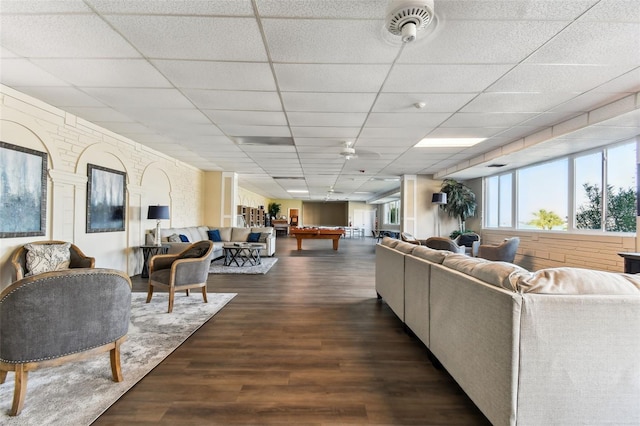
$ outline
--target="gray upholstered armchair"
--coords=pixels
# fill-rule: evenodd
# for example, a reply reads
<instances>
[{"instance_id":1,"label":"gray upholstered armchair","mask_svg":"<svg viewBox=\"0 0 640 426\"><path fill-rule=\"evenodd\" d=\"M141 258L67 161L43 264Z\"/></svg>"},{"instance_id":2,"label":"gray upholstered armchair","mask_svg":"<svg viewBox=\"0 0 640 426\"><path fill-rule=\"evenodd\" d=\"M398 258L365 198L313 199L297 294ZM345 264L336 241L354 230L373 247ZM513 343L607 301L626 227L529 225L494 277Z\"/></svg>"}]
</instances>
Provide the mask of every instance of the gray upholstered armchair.
<instances>
[{"instance_id":1,"label":"gray upholstered armchair","mask_svg":"<svg viewBox=\"0 0 640 426\"><path fill-rule=\"evenodd\" d=\"M430 248L438 250L447 250L452 252L457 253L465 254L465 248L459 246L452 240L448 238L442 237L430 237L425 241L425 245Z\"/></svg>"},{"instance_id":2,"label":"gray upholstered armchair","mask_svg":"<svg viewBox=\"0 0 640 426\"><path fill-rule=\"evenodd\" d=\"M21 279L26 276L29 271L27 269L27 249L23 246L16 249L11 257L11 264L14 269L14 281ZM87 256L76 246L74 244L70 244L69 253L70 251L70 261L69 268L95 268L95 258ZM45 241L37 241L29 244L40 246L41 245L54 245L65 244L66 242L62 241L49 240Z\"/></svg>"},{"instance_id":3,"label":"gray upholstered armchair","mask_svg":"<svg viewBox=\"0 0 640 426\"><path fill-rule=\"evenodd\" d=\"M20 279L9 286L0 293L0 384L4 382L9 371L15 371L14 396L10 415L18 415L23 407L26 394L28 372L43 367L59 365L66 362L80 359L103 352L110 351L111 369L114 382L122 381L120 362L120 345L125 340L129 325L131 305L131 283L128 276L120 271L108 269L68 269L59 271L48 272Z\"/></svg>"},{"instance_id":4,"label":"gray upholstered armchair","mask_svg":"<svg viewBox=\"0 0 640 426\"><path fill-rule=\"evenodd\" d=\"M513 263L519 244L519 237L513 237L504 240L500 245L485 245L481 244L479 247L478 256L479 257L495 261L503 261Z\"/></svg>"},{"instance_id":5,"label":"gray upholstered armchair","mask_svg":"<svg viewBox=\"0 0 640 426\"><path fill-rule=\"evenodd\" d=\"M168 312L171 313L173 308L175 292L184 289L189 296L189 288L202 288L203 299L207 304L207 281L214 247L212 241L206 240L192 244L185 250L178 254L157 255L152 257L149 262L149 275L147 303L151 301L153 295L154 287L169 289L169 301Z\"/></svg>"},{"instance_id":6,"label":"gray upholstered armchair","mask_svg":"<svg viewBox=\"0 0 640 426\"><path fill-rule=\"evenodd\" d=\"M477 257L480 244L480 237L477 233L471 232L467 232L459 235L453 240L458 246L465 246L465 253L473 257Z\"/></svg>"}]
</instances>

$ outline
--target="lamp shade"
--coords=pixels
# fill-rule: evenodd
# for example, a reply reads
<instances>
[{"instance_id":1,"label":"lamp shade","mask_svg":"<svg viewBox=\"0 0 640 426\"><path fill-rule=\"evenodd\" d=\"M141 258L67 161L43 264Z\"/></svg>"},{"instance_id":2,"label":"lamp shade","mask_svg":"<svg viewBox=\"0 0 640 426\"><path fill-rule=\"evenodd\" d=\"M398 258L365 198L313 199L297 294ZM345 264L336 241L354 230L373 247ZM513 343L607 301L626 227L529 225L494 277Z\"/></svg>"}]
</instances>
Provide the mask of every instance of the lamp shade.
<instances>
[{"instance_id":1,"label":"lamp shade","mask_svg":"<svg viewBox=\"0 0 640 426\"><path fill-rule=\"evenodd\" d=\"M147 219L154 219L158 220L169 219L169 206L162 206L156 205L158 206L149 206L148 208L148 212Z\"/></svg>"},{"instance_id":2,"label":"lamp shade","mask_svg":"<svg viewBox=\"0 0 640 426\"><path fill-rule=\"evenodd\" d=\"M432 198L432 203L437 204L447 204L447 194L443 192L439 192L437 193L433 193Z\"/></svg>"}]
</instances>

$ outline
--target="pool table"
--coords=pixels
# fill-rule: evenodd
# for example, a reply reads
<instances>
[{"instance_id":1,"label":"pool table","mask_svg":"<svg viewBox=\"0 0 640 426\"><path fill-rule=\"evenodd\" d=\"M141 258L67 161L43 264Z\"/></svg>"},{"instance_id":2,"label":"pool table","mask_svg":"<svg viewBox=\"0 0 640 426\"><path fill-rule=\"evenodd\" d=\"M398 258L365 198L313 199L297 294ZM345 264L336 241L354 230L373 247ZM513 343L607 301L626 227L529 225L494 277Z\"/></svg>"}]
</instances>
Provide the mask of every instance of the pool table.
<instances>
[{"instance_id":1,"label":"pool table","mask_svg":"<svg viewBox=\"0 0 640 426\"><path fill-rule=\"evenodd\" d=\"M294 235L297 240L297 249L302 251L302 239L333 239L333 250L338 250L339 242L340 237L344 235L345 231L342 229L309 228L290 228L290 235Z\"/></svg>"}]
</instances>

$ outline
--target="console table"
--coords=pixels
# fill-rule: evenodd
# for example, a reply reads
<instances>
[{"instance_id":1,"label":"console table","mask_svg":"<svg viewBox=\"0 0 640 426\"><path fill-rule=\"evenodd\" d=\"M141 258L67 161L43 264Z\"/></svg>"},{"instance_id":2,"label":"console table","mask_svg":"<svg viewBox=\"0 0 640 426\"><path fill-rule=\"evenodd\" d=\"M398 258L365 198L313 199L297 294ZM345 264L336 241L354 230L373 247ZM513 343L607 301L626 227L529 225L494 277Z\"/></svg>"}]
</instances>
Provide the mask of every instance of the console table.
<instances>
[{"instance_id":1,"label":"console table","mask_svg":"<svg viewBox=\"0 0 640 426\"><path fill-rule=\"evenodd\" d=\"M625 252L621 252L617 254L624 258L624 272L632 274L640 273L640 253Z\"/></svg>"},{"instance_id":2,"label":"console table","mask_svg":"<svg viewBox=\"0 0 640 426\"><path fill-rule=\"evenodd\" d=\"M148 263L149 259L154 255L161 254L167 254L170 245L163 245L159 246L155 245L144 245L139 247L143 250L143 266L141 274L141 278L148 278L149 274Z\"/></svg>"}]
</instances>

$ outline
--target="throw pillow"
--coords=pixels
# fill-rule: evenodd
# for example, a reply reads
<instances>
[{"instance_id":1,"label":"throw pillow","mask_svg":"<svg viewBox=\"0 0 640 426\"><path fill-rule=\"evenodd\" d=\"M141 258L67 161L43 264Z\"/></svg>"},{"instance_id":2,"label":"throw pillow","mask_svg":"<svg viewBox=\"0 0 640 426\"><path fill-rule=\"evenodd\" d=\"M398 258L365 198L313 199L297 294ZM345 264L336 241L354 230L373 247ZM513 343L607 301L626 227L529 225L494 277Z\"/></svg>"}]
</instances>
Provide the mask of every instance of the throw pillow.
<instances>
[{"instance_id":1,"label":"throw pillow","mask_svg":"<svg viewBox=\"0 0 640 426\"><path fill-rule=\"evenodd\" d=\"M247 239L247 242L257 243L259 241L261 234L262 233L250 233Z\"/></svg>"},{"instance_id":2,"label":"throw pillow","mask_svg":"<svg viewBox=\"0 0 640 426\"><path fill-rule=\"evenodd\" d=\"M214 242L220 242L222 241L220 233L218 229L214 229L216 230L211 230L207 231L208 236L209 240L213 241Z\"/></svg>"},{"instance_id":3,"label":"throw pillow","mask_svg":"<svg viewBox=\"0 0 640 426\"><path fill-rule=\"evenodd\" d=\"M267 238L272 234L268 233L260 233L260 237L258 241L260 243L266 243Z\"/></svg>"},{"instance_id":4,"label":"throw pillow","mask_svg":"<svg viewBox=\"0 0 640 426\"><path fill-rule=\"evenodd\" d=\"M183 234L180 234L179 237L181 242L189 242L189 240L187 236Z\"/></svg>"},{"instance_id":5,"label":"throw pillow","mask_svg":"<svg viewBox=\"0 0 640 426\"><path fill-rule=\"evenodd\" d=\"M168 237L168 242L180 242L182 241L179 235L174 233Z\"/></svg>"},{"instance_id":6,"label":"throw pillow","mask_svg":"<svg viewBox=\"0 0 640 426\"><path fill-rule=\"evenodd\" d=\"M35 275L47 272L68 269L70 264L70 243L62 244L27 244L24 246L27 250L26 259L27 276Z\"/></svg>"},{"instance_id":7,"label":"throw pillow","mask_svg":"<svg viewBox=\"0 0 640 426\"><path fill-rule=\"evenodd\" d=\"M463 245L468 247L472 246L474 242L478 240L477 236L473 234L462 234L459 239L458 241L458 245L462 246Z\"/></svg>"}]
</instances>

